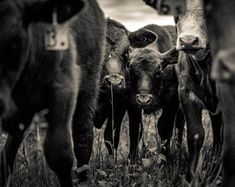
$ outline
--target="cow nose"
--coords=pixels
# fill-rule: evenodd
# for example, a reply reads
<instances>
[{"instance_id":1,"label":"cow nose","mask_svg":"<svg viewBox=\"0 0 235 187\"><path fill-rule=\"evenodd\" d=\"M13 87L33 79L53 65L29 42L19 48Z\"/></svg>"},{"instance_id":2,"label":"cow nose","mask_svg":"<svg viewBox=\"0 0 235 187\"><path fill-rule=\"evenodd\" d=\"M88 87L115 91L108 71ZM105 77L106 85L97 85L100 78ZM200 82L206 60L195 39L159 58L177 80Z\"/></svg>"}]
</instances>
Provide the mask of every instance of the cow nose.
<instances>
[{"instance_id":1,"label":"cow nose","mask_svg":"<svg viewBox=\"0 0 235 187\"><path fill-rule=\"evenodd\" d=\"M105 77L105 79L108 83L109 84L111 85L111 83L113 87L123 87L124 85L124 77L121 75L115 74L111 74L113 75L109 75Z\"/></svg>"},{"instance_id":2,"label":"cow nose","mask_svg":"<svg viewBox=\"0 0 235 187\"><path fill-rule=\"evenodd\" d=\"M136 96L136 100L138 104L143 106L150 105L152 102L152 95L150 94L137 94Z\"/></svg>"},{"instance_id":3,"label":"cow nose","mask_svg":"<svg viewBox=\"0 0 235 187\"><path fill-rule=\"evenodd\" d=\"M191 35L187 35L183 36L179 38L180 44L181 47L186 49L189 48L197 47L199 44L199 38L197 36Z\"/></svg>"}]
</instances>

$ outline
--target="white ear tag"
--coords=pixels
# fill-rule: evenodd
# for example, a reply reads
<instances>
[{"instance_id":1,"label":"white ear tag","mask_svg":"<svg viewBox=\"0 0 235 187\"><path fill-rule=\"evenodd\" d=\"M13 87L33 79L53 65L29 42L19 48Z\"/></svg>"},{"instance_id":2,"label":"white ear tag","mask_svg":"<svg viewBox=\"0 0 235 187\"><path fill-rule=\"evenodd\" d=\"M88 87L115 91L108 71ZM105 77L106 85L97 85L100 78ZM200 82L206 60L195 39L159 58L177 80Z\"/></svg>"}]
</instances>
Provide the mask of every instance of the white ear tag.
<instances>
[{"instance_id":1,"label":"white ear tag","mask_svg":"<svg viewBox=\"0 0 235 187\"><path fill-rule=\"evenodd\" d=\"M57 19L57 14L55 10L53 13L53 22L51 26L49 26L45 33L45 48L48 50L65 50L69 48L68 34L68 30L65 26L61 25L59 25Z\"/></svg>"}]
</instances>

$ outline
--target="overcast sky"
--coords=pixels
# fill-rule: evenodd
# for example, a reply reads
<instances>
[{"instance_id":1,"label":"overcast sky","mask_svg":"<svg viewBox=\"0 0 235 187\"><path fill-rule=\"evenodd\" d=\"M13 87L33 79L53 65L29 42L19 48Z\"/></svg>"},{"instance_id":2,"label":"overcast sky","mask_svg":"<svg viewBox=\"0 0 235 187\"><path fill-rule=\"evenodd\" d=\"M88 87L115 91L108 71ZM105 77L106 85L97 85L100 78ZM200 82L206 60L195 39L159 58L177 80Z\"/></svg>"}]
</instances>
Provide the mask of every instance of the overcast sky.
<instances>
[{"instance_id":1,"label":"overcast sky","mask_svg":"<svg viewBox=\"0 0 235 187\"><path fill-rule=\"evenodd\" d=\"M152 24L165 25L174 24L174 22L173 17L165 16L159 16L156 11L146 5L145 4L142 0L98 0L99 3L106 16L121 22L123 24L131 31L133 31L148 24Z\"/></svg>"}]
</instances>

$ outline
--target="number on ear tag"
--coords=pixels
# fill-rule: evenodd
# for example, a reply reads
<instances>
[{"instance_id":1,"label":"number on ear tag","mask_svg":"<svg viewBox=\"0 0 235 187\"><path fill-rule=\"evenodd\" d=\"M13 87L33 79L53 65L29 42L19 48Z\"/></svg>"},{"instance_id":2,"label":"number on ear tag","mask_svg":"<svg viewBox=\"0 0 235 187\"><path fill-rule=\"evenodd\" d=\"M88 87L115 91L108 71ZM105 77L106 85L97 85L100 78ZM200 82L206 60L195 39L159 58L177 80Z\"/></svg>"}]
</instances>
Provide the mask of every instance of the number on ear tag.
<instances>
[{"instance_id":1,"label":"number on ear tag","mask_svg":"<svg viewBox=\"0 0 235 187\"><path fill-rule=\"evenodd\" d=\"M46 30L45 37L45 46L47 50L65 50L69 48L68 33L68 29L63 25L59 25L57 21L57 16L56 12L53 12L53 22L51 26Z\"/></svg>"}]
</instances>

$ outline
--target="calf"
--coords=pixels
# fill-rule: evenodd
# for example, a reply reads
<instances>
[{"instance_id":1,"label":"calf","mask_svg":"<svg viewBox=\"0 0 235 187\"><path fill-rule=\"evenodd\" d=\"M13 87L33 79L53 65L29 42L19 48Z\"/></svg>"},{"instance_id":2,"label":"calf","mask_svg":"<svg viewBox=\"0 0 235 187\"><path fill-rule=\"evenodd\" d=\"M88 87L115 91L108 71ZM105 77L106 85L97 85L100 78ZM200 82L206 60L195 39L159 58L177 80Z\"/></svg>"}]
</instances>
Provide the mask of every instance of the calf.
<instances>
[{"instance_id":1,"label":"calf","mask_svg":"<svg viewBox=\"0 0 235 187\"><path fill-rule=\"evenodd\" d=\"M213 60L212 77L217 81L218 89L218 94L220 101L220 106L223 112L224 128L223 160L224 167L224 171L223 186L230 187L234 186L235 182L235 138L234 134L235 130L235 117L234 113L235 109L235 83L234 79L235 75L234 69L235 65L235 31L234 33L235 27L234 21L235 17L235 2L227 0L222 1L216 0L212 1L204 0L204 5L205 17L207 22L208 32Z\"/></svg>"},{"instance_id":2,"label":"calf","mask_svg":"<svg viewBox=\"0 0 235 187\"><path fill-rule=\"evenodd\" d=\"M73 162L72 133L73 129L74 151L78 161L78 166L88 163L92 147L92 130L93 122L92 118L95 108L99 80L103 53L103 47L105 36L105 25L103 15L95 0L90 0L85 1L77 0L47 0L43 1L39 0L32 1L22 0L2 0L0 3L0 30L1 34L0 45L0 109L2 120L4 130L9 133L7 141L4 148L1 153L0 169L0 186L4 186L13 169L16 154L19 146L23 139L25 130L28 128L35 113L48 107L49 113L45 116L49 124L44 145L44 151L47 162L49 166L57 175L60 182L61 186L73 186L71 172ZM68 40L68 49L59 51L45 49L45 34L51 25L52 14L55 10L59 22L64 24L57 25L63 32L67 32ZM58 42L57 32L50 39L55 42ZM81 180L85 179L85 173L81 173ZM61 43L62 48L67 43Z\"/></svg>"},{"instance_id":3,"label":"calf","mask_svg":"<svg viewBox=\"0 0 235 187\"><path fill-rule=\"evenodd\" d=\"M121 24L114 20L108 18L106 21L107 27L106 46L105 51L105 55L102 74L98 106L95 117L94 122L96 128L101 128L105 120L107 119L107 125L105 129L104 136L106 146L108 150L109 155L112 156L113 154L113 150L117 150L120 136L120 131L121 123L127 110L129 119L130 145L130 158L135 159L137 152L137 148L139 136L139 125L142 129L141 111L136 107L131 105L130 100L129 76L129 72L127 68L128 54L130 44L129 42L127 29ZM112 136L114 131L114 137Z\"/></svg>"},{"instance_id":4,"label":"calf","mask_svg":"<svg viewBox=\"0 0 235 187\"><path fill-rule=\"evenodd\" d=\"M215 148L221 144L220 135L220 130L222 122L222 116L220 112L216 114L218 101L216 94L216 87L215 82L211 80L210 76L211 68L211 61L210 52L208 45L207 31L202 9L202 0L195 0L193 1L189 0L187 3L187 10L185 15L176 18L178 38L177 39L177 44L176 48L180 51L179 56L179 61L177 67L177 74L179 81L179 95L182 107L185 115L187 126L187 138L189 154L189 166L187 174L187 179L190 180L196 168L199 155L204 139L204 130L202 124L202 109L207 109L211 112L210 115L212 124L214 139L214 146Z\"/></svg>"},{"instance_id":5,"label":"calf","mask_svg":"<svg viewBox=\"0 0 235 187\"><path fill-rule=\"evenodd\" d=\"M130 37L131 46L135 48L131 49L129 61L131 89L131 102L145 111L143 113L150 114L162 109L162 113L157 125L159 134L163 143L164 142L167 150L161 150L166 153L169 153L170 144L170 139L172 135L174 125L175 117L179 108L178 89L178 83L174 67L174 65L169 65L177 62L177 51L172 45L172 38L168 31L162 27L155 25L149 25L130 34L129 39Z\"/></svg>"}]
</instances>

